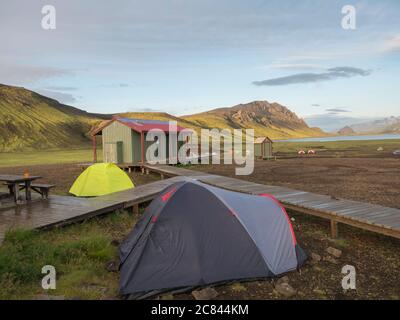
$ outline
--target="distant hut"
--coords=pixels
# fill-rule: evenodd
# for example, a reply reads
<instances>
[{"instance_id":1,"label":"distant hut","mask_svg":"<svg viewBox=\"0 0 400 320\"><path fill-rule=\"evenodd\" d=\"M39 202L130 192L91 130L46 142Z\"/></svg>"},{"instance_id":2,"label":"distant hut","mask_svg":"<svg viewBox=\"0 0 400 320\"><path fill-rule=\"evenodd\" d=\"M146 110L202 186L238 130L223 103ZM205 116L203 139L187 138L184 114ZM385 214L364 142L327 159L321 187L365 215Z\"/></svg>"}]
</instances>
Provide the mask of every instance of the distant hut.
<instances>
[{"instance_id":1,"label":"distant hut","mask_svg":"<svg viewBox=\"0 0 400 320\"><path fill-rule=\"evenodd\" d=\"M166 133L167 142L166 155L168 159L168 144L170 139L169 124L167 121L148 120L115 117L111 120L102 123L92 133L93 140L94 162L97 162L96 151L96 147L95 136L102 135L103 155L104 162L122 164L131 164L136 165L145 163L145 157L147 149L153 142L147 141L144 139L147 132L153 129L161 130ZM183 127L177 125L177 131L178 133L184 129ZM179 145L182 143L177 141L176 144Z\"/></svg>"},{"instance_id":2,"label":"distant hut","mask_svg":"<svg viewBox=\"0 0 400 320\"><path fill-rule=\"evenodd\" d=\"M259 137L255 139L254 144L254 151L255 157L264 158L262 159L268 158L272 158L273 156L273 141L267 137Z\"/></svg>"}]
</instances>

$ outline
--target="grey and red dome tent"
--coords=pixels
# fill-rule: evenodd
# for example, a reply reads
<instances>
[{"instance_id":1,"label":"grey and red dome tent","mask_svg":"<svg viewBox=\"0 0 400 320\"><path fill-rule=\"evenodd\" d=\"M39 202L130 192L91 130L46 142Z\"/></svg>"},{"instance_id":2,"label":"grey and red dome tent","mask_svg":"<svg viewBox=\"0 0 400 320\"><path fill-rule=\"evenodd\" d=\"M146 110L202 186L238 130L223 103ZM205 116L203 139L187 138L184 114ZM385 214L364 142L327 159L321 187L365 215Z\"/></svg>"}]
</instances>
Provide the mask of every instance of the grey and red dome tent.
<instances>
[{"instance_id":1,"label":"grey and red dome tent","mask_svg":"<svg viewBox=\"0 0 400 320\"><path fill-rule=\"evenodd\" d=\"M297 243L290 220L285 210L276 199L269 195L252 195L225 190L192 180L176 182L167 188L152 201L141 218L120 248L120 293L135 298L144 298L161 292L182 289L182 291L196 287L227 282L277 276L300 267L306 259L306 255Z\"/></svg>"}]
</instances>

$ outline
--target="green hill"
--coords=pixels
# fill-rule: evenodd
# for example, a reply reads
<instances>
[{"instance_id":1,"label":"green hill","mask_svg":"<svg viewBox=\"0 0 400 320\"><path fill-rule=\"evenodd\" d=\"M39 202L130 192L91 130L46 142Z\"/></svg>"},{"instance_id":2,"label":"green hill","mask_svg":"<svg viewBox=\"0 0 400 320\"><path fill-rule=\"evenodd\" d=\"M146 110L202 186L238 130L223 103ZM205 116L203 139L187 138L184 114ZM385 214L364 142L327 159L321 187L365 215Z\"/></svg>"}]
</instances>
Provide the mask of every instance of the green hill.
<instances>
[{"instance_id":1,"label":"green hill","mask_svg":"<svg viewBox=\"0 0 400 320\"><path fill-rule=\"evenodd\" d=\"M104 116L87 113L79 109L69 106L61 104L57 101L23 88L8 86L0 84L0 151L5 152L54 148L79 147L89 143L88 134L90 128Z\"/></svg>"}]
</instances>

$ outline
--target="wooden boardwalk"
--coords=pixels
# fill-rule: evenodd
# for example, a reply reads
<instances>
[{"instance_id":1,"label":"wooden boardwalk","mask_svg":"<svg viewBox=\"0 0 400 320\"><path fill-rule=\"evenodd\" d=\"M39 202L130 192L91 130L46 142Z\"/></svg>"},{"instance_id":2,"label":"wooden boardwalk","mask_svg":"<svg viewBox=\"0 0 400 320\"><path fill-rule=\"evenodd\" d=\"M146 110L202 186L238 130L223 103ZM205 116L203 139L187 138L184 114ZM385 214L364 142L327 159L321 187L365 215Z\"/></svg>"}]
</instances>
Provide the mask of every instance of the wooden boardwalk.
<instances>
[{"instance_id":1,"label":"wooden boardwalk","mask_svg":"<svg viewBox=\"0 0 400 320\"><path fill-rule=\"evenodd\" d=\"M342 199L334 199L329 196L282 187L265 185L234 178L227 177L199 172L178 167L163 165L152 166L146 165L146 170L156 172L168 176L184 176L196 179L205 183L230 190L252 194L268 193L274 196L288 209L299 212L316 216L330 220L331 224L331 233L332 237L337 237L337 224L341 223L400 239L400 210L392 208L361 202Z\"/></svg>"},{"instance_id":2,"label":"wooden boardwalk","mask_svg":"<svg viewBox=\"0 0 400 320\"><path fill-rule=\"evenodd\" d=\"M50 196L48 200L42 200L34 201L30 203L9 208L0 208L0 242L1 244L7 230L16 228L33 229L47 228L64 225L80 221L119 209L133 208L137 210L140 203L148 201L152 199L167 186L183 179L185 179L181 177L174 178L155 182L144 185L138 186L132 189L94 198L78 198L70 196Z\"/></svg>"},{"instance_id":3,"label":"wooden boardwalk","mask_svg":"<svg viewBox=\"0 0 400 320\"><path fill-rule=\"evenodd\" d=\"M0 206L0 244L3 240L7 230L15 228L36 229L60 226L80 221L120 209L133 208L137 213L139 204L151 200L166 187L176 182L190 178L195 179L208 184L235 191L252 194L268 193L273 195L288 209L324 218L331 221L332 238L337 236L337 223L342 223L400 239L400 210L366 203L342 199L336 200L328 196L282 187L265 185L238 179L205 173L172 166L154 166L146 165L144 168L147 173L151 171L159 173L163 180L139 186L133 189L94 198L79 198L67 196L50 196L49 200L38 200L27 204L9 208ZM174 177L167 179L163 177Z\"/></svg>"}]
</instances>

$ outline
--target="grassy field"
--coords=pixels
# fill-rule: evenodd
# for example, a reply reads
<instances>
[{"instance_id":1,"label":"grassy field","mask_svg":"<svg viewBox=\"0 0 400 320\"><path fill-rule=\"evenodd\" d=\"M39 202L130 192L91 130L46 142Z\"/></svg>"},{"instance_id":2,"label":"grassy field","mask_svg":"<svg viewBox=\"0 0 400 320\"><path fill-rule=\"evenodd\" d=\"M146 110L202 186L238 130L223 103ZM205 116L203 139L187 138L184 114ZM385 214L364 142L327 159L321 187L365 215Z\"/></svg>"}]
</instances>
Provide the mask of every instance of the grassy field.
<instances>
[{"instance_id":1,"label":"grassy field","mask_svg":"<svg viewBox=\"0 0 400 320\"><path fill-rule=\"evenodd\" d=\"M41 295L63 296L67 299L75 298L84 299L100 299L115 298L118 293L118 272L108 271L107 267L111 262L118 268L117 245L131 229L136 220L135 216L124 211L110 214L102 218L95 218L83 223L70 226L65 228L48 231L35 231L17 230L8 232L5 240L0 249L0 299L28 299L37 298ZM56 268L57 288L49 291L43 290L41 286L41 280L44 276L41 271L44 265L51 265Z\"/></svg>"},{"instance_id":2,"label":"grassy field","mask_svg":"<svg viewBox=\"0 0 400 320\"><path fill-rule=\"evenodd\" d=\"M301 149L306 150L312 149L316 151L317 155L323 155L335 157L346 156L354 157L363 156L375 156L379 157L387 155L391 155L394 150L400 149L400 140L372 140L370 141L345 141L323 142L278 142L274 143L274 152L278 155L284 156L297 155L297 152ZM383 151L376 151L382 146Z\"/></svg>"},{"instance_id":3,"label":"grassy field","mask_svg":"<svg viewBox=\"0 0 400 320\"><path fill-rule=\"evenodd\" d=\"M374 141L347 141L325 142L278 142L274 143L274 152L279 156L297 156L297 152L301 149L307 150L312 149L316 150L318 156L340 157L343 156L355 157L362 156L371 156L375 157L387 156L391 156L394 150L400 149L400 140L376 140ZM69 149L42 151L32 151L17 153L0 153L0 167L7 167L44 164L91 162L93 158L92 148L83 148L81 149ZM98 161L102 161L102 151L98 148ZM378 147L382 147L384 151L377 151Z\"/></svg>"},{"instance_id":4,"label":"grassy field","mask_svg":"<svg viewBox=\"0 0 400 320\"><path fill-rule=\"evenodd\" d=\"M93 161L93 152L91 148L85 148L81 149L70 149L60 150L38 151L32 151L16 153L0 153L0 167L28 166L42 164L70 163L78 162L87 163ZM102 154L101 150L98 150L98 161L102 161Z\"/></svg>"}]
</instances>

